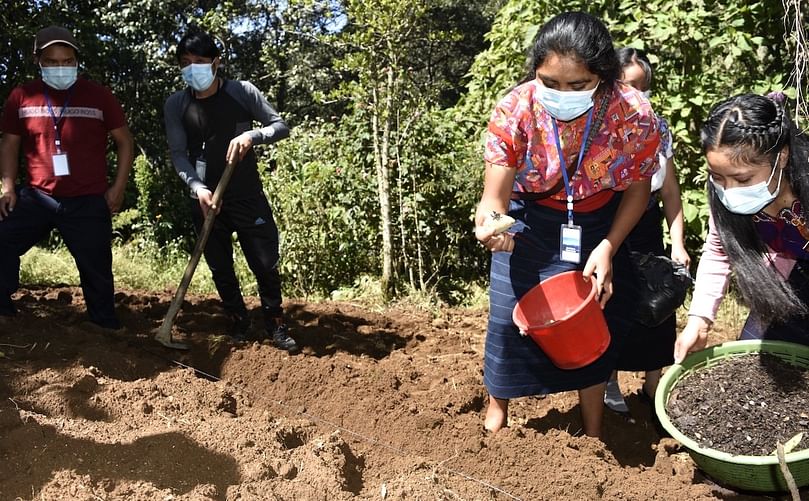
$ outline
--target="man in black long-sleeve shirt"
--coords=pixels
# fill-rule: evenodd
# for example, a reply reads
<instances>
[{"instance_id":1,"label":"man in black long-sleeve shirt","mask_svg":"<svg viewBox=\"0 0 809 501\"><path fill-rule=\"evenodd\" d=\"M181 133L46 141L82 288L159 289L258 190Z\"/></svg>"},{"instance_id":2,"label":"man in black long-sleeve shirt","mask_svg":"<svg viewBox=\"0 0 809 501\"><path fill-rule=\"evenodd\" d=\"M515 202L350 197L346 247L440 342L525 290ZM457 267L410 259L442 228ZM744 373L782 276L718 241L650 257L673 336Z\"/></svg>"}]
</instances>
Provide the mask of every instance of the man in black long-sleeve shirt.
<instances>
[{"instance_id":1,"label":"man in black long-sleeve shirt","mask_svg":"<svg viewBox=\"0 0 809 501\"><path fill-rule=\"evenodd\" d=\"M289 128L254 85L248 82L227 80L215 74L220 64L219 51L211 37L206 33L198 32L185 35L178 45L177 56L187 88L174 94L167 99L164 110L167 134L172 160L176 170L199 203L192 203L192 216L198 234L212 202L212 195L223 173L228 159L238 160L238 164L224 193L215 222L204 251L204 255L225 308L234 320L234 338L244 339L250 327L250 321L233 265L232 232L236 232L247 261L257 280L266 330L276 347L295 353L299 348L287 331L283 316L280 276L277 267L279 259L279 234L262 187L252 146L256 144L271 144L289 136ZM261 124L261 128L253 129L254 120Z\"/></svg>"}]
</instances>

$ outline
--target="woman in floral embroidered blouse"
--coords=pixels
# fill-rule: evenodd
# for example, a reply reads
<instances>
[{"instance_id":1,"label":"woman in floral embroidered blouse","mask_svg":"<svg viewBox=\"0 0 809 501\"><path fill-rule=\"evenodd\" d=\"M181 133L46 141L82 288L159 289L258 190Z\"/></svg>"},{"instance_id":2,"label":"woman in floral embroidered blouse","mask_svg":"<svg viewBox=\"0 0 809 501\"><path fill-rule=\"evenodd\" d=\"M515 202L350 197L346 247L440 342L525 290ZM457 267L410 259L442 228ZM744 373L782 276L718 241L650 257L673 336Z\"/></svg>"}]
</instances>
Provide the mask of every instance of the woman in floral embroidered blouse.
<instances>
[{"instance_id":1,"label":"woman in floral embroidered blouse","mask_svg":"<svg viewBox=\"0 0 809 501\"><path fill-rule=\"evenodd\" d=\"M529 59L528 78L505 95L496 107L489 123L485 151L485 177L482 197L476 213L476 238L492 252L490 310L485 349L484 381L490 397L484 427L494 432L507 424L508 402L511 398L579 389L584 433L600 437L605 383L614 366L625 334L629 328L636 291L623 241L643 213L649 200L650 178L657 169L657 152L660 140L656 118L642 93L617 81L620 69L608 30L599 20L583 13L562 13L543 25L536 36ZM521 336L511 317L516 301L543 279L571 269L582 269L586 279L595 279L612 339L607 352L588 366L573 370L558 369L528 337ZM578 259L560 255L560 227L572 220L581 230ZM518 221L509 232L496 234L489 223L495 213L507 213Z\"/></svg>"},{"instance_id":2,"label":"woman in floral embroidered blouse","mask_svg":"<svg viewBox=\"0 0 809 501\"><path fill-rule=\"evenodd\" d=\"M741 334L742 339L769 339L790 341L809 345L809 332L806 328L809 300L809 233L803 208L809 201L809 138L791 122L782 93L765 96L746 94L728 99L716 105L703 125L701 139L709 167L708 191L711 208L709 232L700 262L687 325L678 337L675 347L675 361L680 362L687 353L705 348L708 333L725 292L731 270L735 270L736 283L751 312Z\"/></svg>"}]
</instances>

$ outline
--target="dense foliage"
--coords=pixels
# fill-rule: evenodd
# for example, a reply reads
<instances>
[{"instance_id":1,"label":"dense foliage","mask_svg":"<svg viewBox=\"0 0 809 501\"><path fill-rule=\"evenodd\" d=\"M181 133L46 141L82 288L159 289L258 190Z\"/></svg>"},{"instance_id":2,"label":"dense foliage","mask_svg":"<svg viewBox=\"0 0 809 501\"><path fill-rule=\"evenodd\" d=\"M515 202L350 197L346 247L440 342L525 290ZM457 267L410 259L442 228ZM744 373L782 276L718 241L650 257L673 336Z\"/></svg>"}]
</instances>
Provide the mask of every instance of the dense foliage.
<instances>
[{"instance_id":1,"label":"dense foliage","mask_svg":"<svg viewBox=\"0 0 809 501\"><path fill-rule=\"evenodd\" d=\"M540 23L562 10L585 10L605 19L617 44L646 48L657 68L652 100L658 112L669 120L677 140L676 164L684 193L690 252L694 255L704 233L707 211L704 193L704 164L696 144L698 126L713 102L736 91L781 89L791 72L780 0L603 0L555 2L544 0L226 0L157 0L127 1L9 0L0 16L0 102L16 85L38 75L30 54L33 33L52 22L72 29L82 45L82 72L112 88L127 112L139 152L124 211L116 219L116 233L124 240L148 242L143 248L190 246L193 240L185 190L168 161L161 108L168 94L182 87L173 46L189 27L202 27L218 37L224 49L225 75L254 82L294 128L290 139L260 152L265 186L283 233L283 273L294 294L323 293L358 282L365 275L384 278L387 295L417 290L453 297L465 284L486 278L487 257L471 237L471 216L481 188L481 137L494 102L524 74L525 53Z\"/></svg>"},{"instance_id":2,"label":"dense foliage","mask_svg":"<svg viewBox=\"0 0 809 501\"><path fill-rule=\"evenodd\" d=\"M477 58L471 71L473 77L462 106L468 116L483 117L477 127L482 127L487 113L502 93L527 74L524 66L526 51L543 20L565 10L584 10L602 18L611 31L616 47L631 46L645 50L654 66L655 76L652 87L652 102L656 111L668 121L675 136L675 164L682 187L689 251L696 256L706 230L708 207L703 187L706 180L704 161L698 147L699 127L713 103L736 93L782 90L791 72L791 63L784 41L783 9L779 0L737 1L707 0L626 0L615 2L607 0L554 2L511 0L504 6L487 37L492 47Z\"/></svg>"}]
</instances>

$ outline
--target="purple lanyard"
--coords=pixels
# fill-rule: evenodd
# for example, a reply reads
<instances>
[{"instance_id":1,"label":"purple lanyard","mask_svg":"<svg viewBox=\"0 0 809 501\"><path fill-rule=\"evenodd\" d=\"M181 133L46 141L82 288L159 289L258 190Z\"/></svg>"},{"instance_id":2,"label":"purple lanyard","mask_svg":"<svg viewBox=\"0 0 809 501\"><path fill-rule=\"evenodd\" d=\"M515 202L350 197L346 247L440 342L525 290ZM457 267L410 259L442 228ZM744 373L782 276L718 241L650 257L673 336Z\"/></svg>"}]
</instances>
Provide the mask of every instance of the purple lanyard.
<instances>
[{"instance_id":1,"label":"purple lanyard","mask_svg":"<svg viewBox=\"0 0 809 501\"><path fill-rule=\"evenodd\" d=\"M61 145L61 135L59 125L67 108L75 86L73 86L69 89L64 103L57 118L53 110L52 104L48 94L47 85L45 85L44 95L47 105L48 111L52 119L55 133L55 142L57 154L62 154Z\"/></svg>"},{"instance_id":2,"label":"purple lanyard","mask_svg":"<svg viewBox=\"0 0 809 501\"><path fill-rule=\"evenodd\" d=\"M572 188L568 176L566 163L564 157L564 153L561 146L559 133L556 120L554 117L552 121L555 142L559 157L560 167L562 171L564 181L564 185L567 197L567 205L568 225L573 226L573 195ZM577 161L576 169L574 171L573 176L578 171L582 163L585 152L586 145L590 130L595 107L591 107L587 119L583 137Z\"/></svg>"}]
</instances>

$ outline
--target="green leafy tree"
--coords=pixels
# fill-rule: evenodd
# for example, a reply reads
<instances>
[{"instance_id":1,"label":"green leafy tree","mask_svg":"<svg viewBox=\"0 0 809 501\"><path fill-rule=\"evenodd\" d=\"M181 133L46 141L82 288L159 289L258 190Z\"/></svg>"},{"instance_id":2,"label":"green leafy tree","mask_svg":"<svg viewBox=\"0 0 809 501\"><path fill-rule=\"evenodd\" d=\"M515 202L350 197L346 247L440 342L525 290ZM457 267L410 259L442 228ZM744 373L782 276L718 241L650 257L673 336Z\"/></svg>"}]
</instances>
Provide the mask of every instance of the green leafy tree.
<instances>
[{"instance_id":1,"label":"green leafy tree","mask_svg":"<svg viewBox=\"0 0 809 501\"><path fill-rule=\"evenodd\" d=\"M741 92L760 92L783 89L792 69L784 43L783 9L780 0L626 0L615 2L605 0L556 2L511 0L503 7L486 38L492 46L477 58L472 68L468 91L456 110L457 123L469 128L473 137L479 138L491 110L498 99L525 74L526 51L541 24L560 12L572 10L586 11L605 20L617 46L630 46L645 49L655 67L652 102L656 111L670 122L676 145L675 163L682 188L689 251L695 252L701 244L706 229L708 210L704 187L705 177L704 161L698 146L699 128L711 106L724 97ZM474 142L468 147L478 149L480 143Z\"/></svg>"},{"instance_id":2,"label":"green leafy tree","mask_svg":"<svg viewBox=\"0 0 809 501\"><path fill-rule=\"evenodd\" d=\"M394 222L391 176L397 167L398 151L397 146L404 139L412 123L424 110L425 99L430 97L428 92L421 92L405 57L406 50L425 42L419 29L427 13L427 4L419 0L406 2L395 0L347 0L346 9L350 23L340 39L352 49L338 62L342 70L354 74L357 79L345 83L340 90L342 96L350 97L354 104L354 112L364 119L370 132L371 164L375 172L381 239L381 281L383 294L390 298L394 291Z\"/></svg>"}]
</instances>

